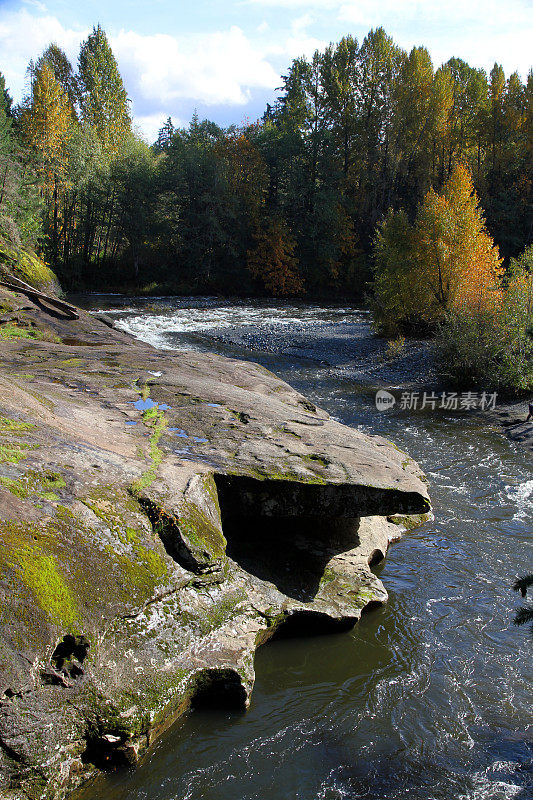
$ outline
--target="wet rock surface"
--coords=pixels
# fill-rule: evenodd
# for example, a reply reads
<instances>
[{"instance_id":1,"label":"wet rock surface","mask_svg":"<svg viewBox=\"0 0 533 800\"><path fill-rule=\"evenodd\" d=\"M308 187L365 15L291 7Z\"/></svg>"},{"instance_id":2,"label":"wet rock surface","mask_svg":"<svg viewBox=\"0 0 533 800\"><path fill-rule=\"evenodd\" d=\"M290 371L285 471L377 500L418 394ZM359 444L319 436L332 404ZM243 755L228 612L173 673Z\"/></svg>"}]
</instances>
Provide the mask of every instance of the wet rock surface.
<instances>
[{"instance_id":1,"label":"wet rock surface","mask_svg":"<svg viewBox=\"0 0 533 800\"><path fill-rule=\"evenodd\" d=\"M0 643L0 797L64 797L96 770L132 765L158 734L190 706L215 705L242 708L248 704L254 681L254 649L273 636L304 635L350 627L371 604L385 602L387 592L368 566L380 560L400 528L386 517L427 514L430 508L425 481L416 463L384 438L366 436L337 422L262 367L203 353L157 351L81 311L79 321L71 321L22 297L1 290L0 443L1 630Z\"/></svg>"}]
</instances>

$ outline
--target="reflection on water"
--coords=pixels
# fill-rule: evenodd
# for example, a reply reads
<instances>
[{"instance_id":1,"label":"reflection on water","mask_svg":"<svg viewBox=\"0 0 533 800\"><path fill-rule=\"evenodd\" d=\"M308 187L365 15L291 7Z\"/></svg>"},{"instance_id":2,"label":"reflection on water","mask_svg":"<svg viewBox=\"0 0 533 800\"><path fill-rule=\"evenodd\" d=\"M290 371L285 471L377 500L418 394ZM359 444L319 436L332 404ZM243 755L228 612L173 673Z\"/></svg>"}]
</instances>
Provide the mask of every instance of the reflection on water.
<instances>
[{"instance_id":1,"label":"reflection on water","mask_svg":"<svg viewBox=\"0 0 533 800\"><path fill-rule=\"evenodd\" d=\"M287 323L293 335L315 336L319 352L332 326L359 337L370 335L365 316L356 310L310 306L250 304L195 300L165 301L151 312L128 301L115 316L124 326L160 346L205 348L261 361L341 421L391 438L421 463L430 479L436 521L410 533L392 547L385 563L377 569L391 595L387 607L368 613L352 632L316 638L273 642L256 653L257 679L250 710L244 715L199 711L181 720L160 740L138 771L108 777L84 792L84 800L264 800L336 800L340 798L382 800L493 800L533 798L533 728L531 724L532 643L525 632L510 625L517 599L509 589L515 575L530 568L533 531L533 485L530 455L475 417L376 411L372 393L346 367L335 369L335 338L330 337L328 365L275 352L275 343L287 335ZM256 325L266 319L270 338L268 354L210 337L221 329Z\"/></svg>"}]
</instances>

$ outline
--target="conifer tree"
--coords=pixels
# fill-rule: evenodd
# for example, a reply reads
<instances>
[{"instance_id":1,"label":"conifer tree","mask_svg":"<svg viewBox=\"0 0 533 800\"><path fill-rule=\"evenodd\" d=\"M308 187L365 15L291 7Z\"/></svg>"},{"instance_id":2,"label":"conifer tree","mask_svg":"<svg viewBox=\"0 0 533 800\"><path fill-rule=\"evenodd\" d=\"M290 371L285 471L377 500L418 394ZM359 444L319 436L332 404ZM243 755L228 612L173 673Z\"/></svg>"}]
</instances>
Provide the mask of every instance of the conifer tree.
<instances>
[{"instance_id":1,"label":"conifer tree","mask_svg":"<svg viewBox=\"0 0 533 800\"><path fill-rule=\"evenodd\" d=\"M154 152L165 152L170 146L175 130L171 117L169 116L164 124L159 131L157 139L153 146Z\"/></svg>"},{"instance_id":2,"label":"conifer tree","mask_svg":"<svg viewBox=\"0 0 533 800\"><path fill-rule=\"evenodd\" d=\"M0 107L5 113L8 117L11 116L12 99L7 88L4 75L0 71Z\"/></svg>"}]
</instances>

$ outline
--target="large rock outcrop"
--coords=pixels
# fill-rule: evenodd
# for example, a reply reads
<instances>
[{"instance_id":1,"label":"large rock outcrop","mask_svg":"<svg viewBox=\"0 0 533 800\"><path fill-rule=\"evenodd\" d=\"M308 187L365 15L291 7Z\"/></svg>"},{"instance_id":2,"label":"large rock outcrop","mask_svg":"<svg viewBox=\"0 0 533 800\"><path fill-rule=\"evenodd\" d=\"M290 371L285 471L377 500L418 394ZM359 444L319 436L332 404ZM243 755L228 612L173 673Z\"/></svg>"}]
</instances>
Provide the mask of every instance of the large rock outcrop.
<instances>
[{"instance_id":1,"label":"large rock outcrop","mask_svg":"<svg viewBox=\"0 0 533 800\"><path fill-rule=\"evenodd\" d=\"M416 463L384 438L366 436L337 422L262 367L206 354L161 352L134 340L82 311L79 321L68 321L19 295L0 290L0 564L0 797L61 798L97 770L134 763L153 738L187 708L197 705L247 706L254 681L253 660L256 647L275 635L294 635L349 627L358 620L363 609L386 600L386 592L369 567L383 557L398 528L387 517L427 514L430 508L425 482Z\"/></svg>"}]
</instances>

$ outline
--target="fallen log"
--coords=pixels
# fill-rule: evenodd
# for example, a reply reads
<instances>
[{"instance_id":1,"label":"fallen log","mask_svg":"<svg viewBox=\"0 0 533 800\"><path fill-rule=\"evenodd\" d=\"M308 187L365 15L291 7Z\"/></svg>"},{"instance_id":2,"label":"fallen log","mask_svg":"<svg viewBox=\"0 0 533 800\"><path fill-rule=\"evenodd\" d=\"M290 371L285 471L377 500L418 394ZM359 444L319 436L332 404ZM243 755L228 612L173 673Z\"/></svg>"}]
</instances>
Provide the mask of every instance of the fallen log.
<instances>
[{"instance_id":1,"label":"fallen log","mask_svg":"<svg viewBox=\"0 0 533 800\"><path fill-rule=\"evenodd\" d=\"M70 304L53 297L46 295L25 282L11 275L6 278L0 277L0 283L10 289L16 291L21 292L33 299L39 300L59 310L69 318L75 320L79 319L79 314L76 308Z\"/></svg>"}]
</instances>

